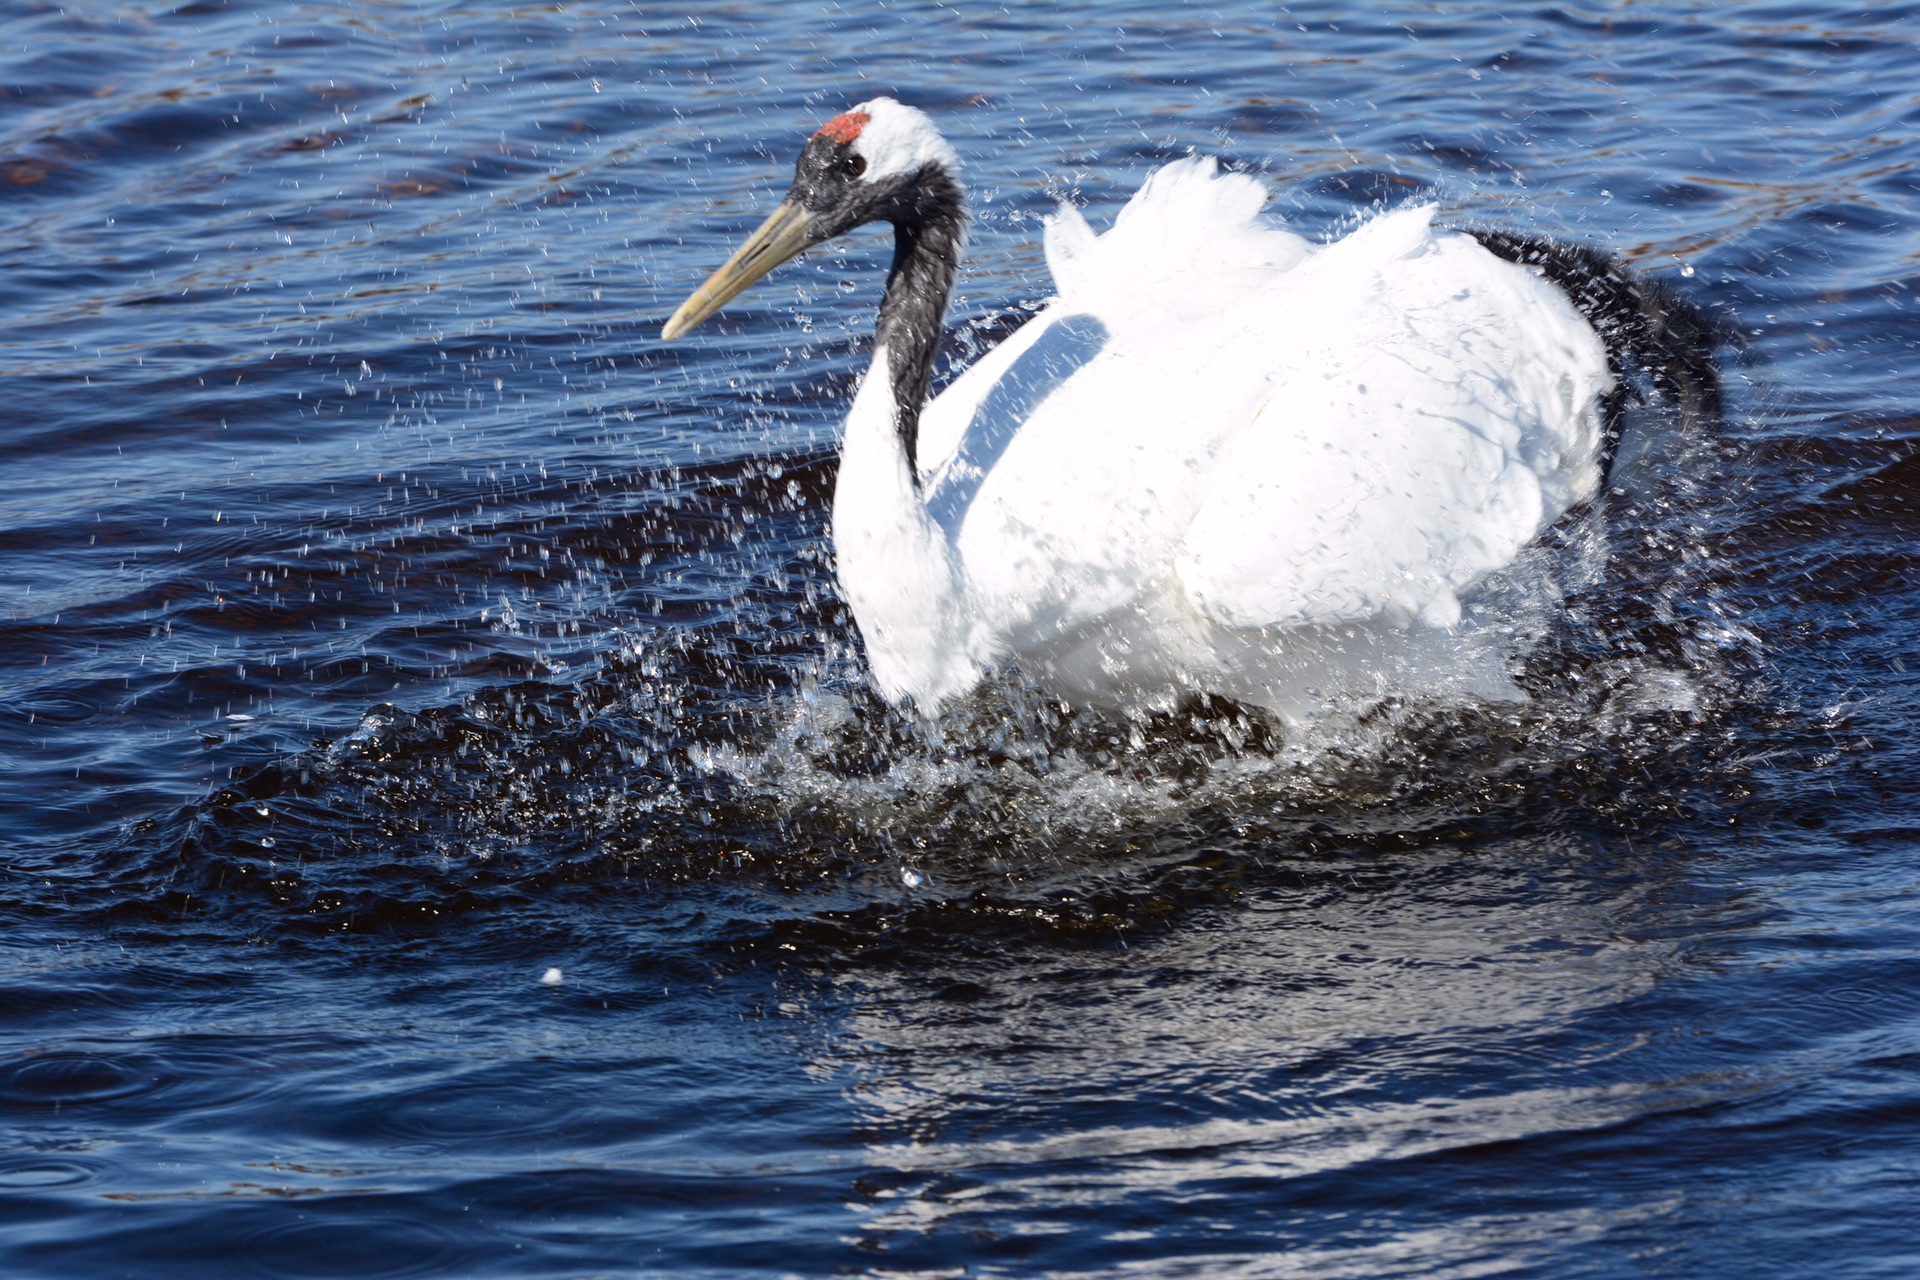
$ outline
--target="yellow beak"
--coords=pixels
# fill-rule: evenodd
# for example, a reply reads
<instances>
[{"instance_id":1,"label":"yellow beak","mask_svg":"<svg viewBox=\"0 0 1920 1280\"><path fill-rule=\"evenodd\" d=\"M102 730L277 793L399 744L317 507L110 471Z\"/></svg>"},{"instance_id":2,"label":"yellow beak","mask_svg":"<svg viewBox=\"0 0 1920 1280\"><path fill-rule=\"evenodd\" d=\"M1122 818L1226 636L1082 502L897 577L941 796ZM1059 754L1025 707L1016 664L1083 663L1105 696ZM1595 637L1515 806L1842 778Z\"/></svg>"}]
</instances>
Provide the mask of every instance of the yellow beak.
<instances>
[{"instance_id":1,"label":"yellow beak","mask_svg":"<svg viewBox=\"0 0 1920 1280\"><path fill-rule=\"evenodd\" d=\"M796 203L783 202L731 257L682 303L662 329L662 339L669 342L696 327L746 288L811 245L809 213Z\"/></svg>"}]
</instances>

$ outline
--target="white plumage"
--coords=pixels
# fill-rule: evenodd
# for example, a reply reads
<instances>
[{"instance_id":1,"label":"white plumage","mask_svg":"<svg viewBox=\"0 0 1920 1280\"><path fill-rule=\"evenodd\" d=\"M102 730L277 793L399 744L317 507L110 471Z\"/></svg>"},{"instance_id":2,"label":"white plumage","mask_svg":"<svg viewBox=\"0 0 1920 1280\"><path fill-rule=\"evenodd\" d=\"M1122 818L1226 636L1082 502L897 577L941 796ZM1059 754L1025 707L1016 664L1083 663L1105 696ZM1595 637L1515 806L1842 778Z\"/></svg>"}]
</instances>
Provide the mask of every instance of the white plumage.
<instances>
[{"instance_id":1,"label":"white plumage","mask_svg":"<svg viewBox=\"0 0 1920 1280\"><path fill-rule=\"evenodd\" d=\"M1046 253L1058 297L920 411L914 473L895 381L911 376L886 323L848 419L832 520L839 575L882 693L930 713L1010 661L1068 702L1164 707L1189 691L1223 694L1299 719L1338 702L1455 690L1514 697L1497 644L1462 623L1462 599L1601 483L1601 397L1615 382L1601 338L1561 289L1467 237L1433 230L1431 206L1384 213L1325 247L1262 221L1262 184L1196 157L1158 169L1102 236L1068 207L1047 226ZM839 124L866 115L893 146L929 149L924 115L880 99L827 126L878 154L848 171L884 169L879 130ZM811 198L798 182L786 210ZM904 255L895 277L912 283Z\"/></svg>"}]
</instances>

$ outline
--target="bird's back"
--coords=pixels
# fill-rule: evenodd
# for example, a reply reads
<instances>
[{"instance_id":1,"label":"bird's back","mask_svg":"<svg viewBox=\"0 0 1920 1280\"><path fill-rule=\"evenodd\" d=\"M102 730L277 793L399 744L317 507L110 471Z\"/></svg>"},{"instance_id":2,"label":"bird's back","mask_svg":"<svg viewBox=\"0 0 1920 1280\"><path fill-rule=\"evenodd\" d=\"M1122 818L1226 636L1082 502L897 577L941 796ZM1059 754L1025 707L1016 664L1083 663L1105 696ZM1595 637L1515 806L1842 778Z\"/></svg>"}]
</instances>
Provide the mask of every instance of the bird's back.
<instances>
[{"instance_id":1,"label":"bird's back","mask_svg":"<svg viewBox=\"0 0 1920 1280\"><path fill-rule=\"evenodd\" d=\"M1172 681L1205 676L1200 667L1244 662L1227 632L1273 633L1334 627L1445 628L1459 620L1459 595L1500 567L1599 482L1597 397L1612 384L1602 343L1565 297L1531 270L1496 258L1468 237L1433 233L1430 208L1388 212L1321 250L1260 221L1261 185L1196 159L1160 169L1101 237L1069 210L1049 227L1047 249L1060 297L931 404L921 423L928 509L959 553L982 661L1065 649L1142 630L1158 653L1139 662L1183 669L1135 676ZM1117 673L1132 660L1103 656Z\"/></svg>"}]
</instances>

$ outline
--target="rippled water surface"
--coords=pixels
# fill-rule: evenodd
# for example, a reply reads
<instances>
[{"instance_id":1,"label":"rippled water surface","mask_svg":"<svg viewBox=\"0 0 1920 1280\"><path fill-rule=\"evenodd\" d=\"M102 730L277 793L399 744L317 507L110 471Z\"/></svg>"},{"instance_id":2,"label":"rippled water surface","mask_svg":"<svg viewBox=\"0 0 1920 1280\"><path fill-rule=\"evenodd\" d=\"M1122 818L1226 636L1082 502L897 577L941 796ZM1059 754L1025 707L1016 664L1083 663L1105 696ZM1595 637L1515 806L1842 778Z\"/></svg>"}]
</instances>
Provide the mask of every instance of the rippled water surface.
<instances>
[{"instance_id":1,"label":"rippled water surface","mask_svg":"<svg viewBox=\"0 0 1920 1280\"><path fill-rule=\"evenodd\" d=\"M0 1270L13 1277L774 1275L1905 1276L1920 1273L1920 416L1920 5L1177 6L1028 7L395 3L0 5L0 875ZM1068 712L1003 677L931 728L888 712L868 689L825 539L836 435L890 249L878 231L810 256L671 348L657 326L783 191L798 144L823 118L879 91L933 111L965 160L976 218L943 378L1046 296L1038 218L1066 198L1102 227L1156 162L1201 148L1269 178L1276 212L1309 236L1336 235L1379 206L1437 200L1456 223L1515 226L1607 246L1713 309L1726 326L1727 420L1697 431L1642 413L1606 500L1546 539L1566 595L1514 660L1526 705L1388 705L1288 734L1221 703L1137 723Z\"/></svg>"}]
</instances>

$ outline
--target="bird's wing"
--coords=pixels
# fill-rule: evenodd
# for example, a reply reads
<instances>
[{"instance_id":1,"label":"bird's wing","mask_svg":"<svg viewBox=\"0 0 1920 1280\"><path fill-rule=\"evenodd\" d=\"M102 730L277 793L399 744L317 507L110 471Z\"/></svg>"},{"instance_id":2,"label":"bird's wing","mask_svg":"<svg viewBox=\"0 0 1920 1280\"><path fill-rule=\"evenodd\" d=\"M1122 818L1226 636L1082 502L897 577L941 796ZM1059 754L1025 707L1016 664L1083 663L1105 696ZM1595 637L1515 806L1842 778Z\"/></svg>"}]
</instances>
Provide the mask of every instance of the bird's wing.
<instances>
[{"instance_id":1,"label":"bird's wing","mask_svg":"<svg viewBox=\"0 0 1920 1280\"><path fill-rule=\"evenodd\" d=\"M1105 234L1096 234L1077 210L1064 203L1045 226L1045 252L1057 294L1047 307L956 378L922 413L917 458L923 482L936 489L943 475L963 449L970 430L978 434L983 404L997 421L1017 427L1044 398L1087 365L1100 351L1118 348L1152 349L1163 345L1165 335L1186 333L1299 264L1310 252L1304 239L1261 219L1267 188L1246 173L1219 173L1214 158L1196 155L1154 170Z\"/></svg>"},{"instance_id":2,"label":"bird's wing","mask_svg":"<svg viewBox=\"0 0 1920 1280\"><path fill-rule=\"evenodd\" d=\"M1098 316L1123 339L1142 329L1149 337L1192 330L1247 296L1265 289L1308 257L1310 247L1304 239L1261 218L1268 190L1248 173L1218 171L1213 157L1197 156L1170 163L1153 172L1104 234L1095 235L1077 210L1064 204L1048 222L1044 238L1047 261L1063 306Z\"/></svg>"},{"instance_id":3,"label":"bird's wing","mask_svg":"<svg viewBox=\"0 0 1920 1280\"><path fill-rule=\"evenodd\" d=\"M1012 368L1064 313L1054 304L1031 318L970 366L922 409L917 446L917 463L923 486L933 488L939 475L950 466L983 401L993 394Z\"/></svg>"},{"instance_id":4,"label":"bird's wing","mask_svg":"<svg viewBox=\"0 0 1920 1280\"><path fill-rule=\"evenodd\" d=\"M1528 270L1500 261L1466 237L1432 235L1429 209L1383 215L1288 275L1285 287L1232 321L1226 343L1248 361L1269 346L1270 392L1248 422L1215 456L1175 560L1176 575L1198 612L1234 627L1294 627L1375 621L1450 626L1460 618L1459 594L1508 563L1549 524L1599 483L1597 397L1612 383L1601 342L1562 294Z\"/></svg>"}]
</instances>

